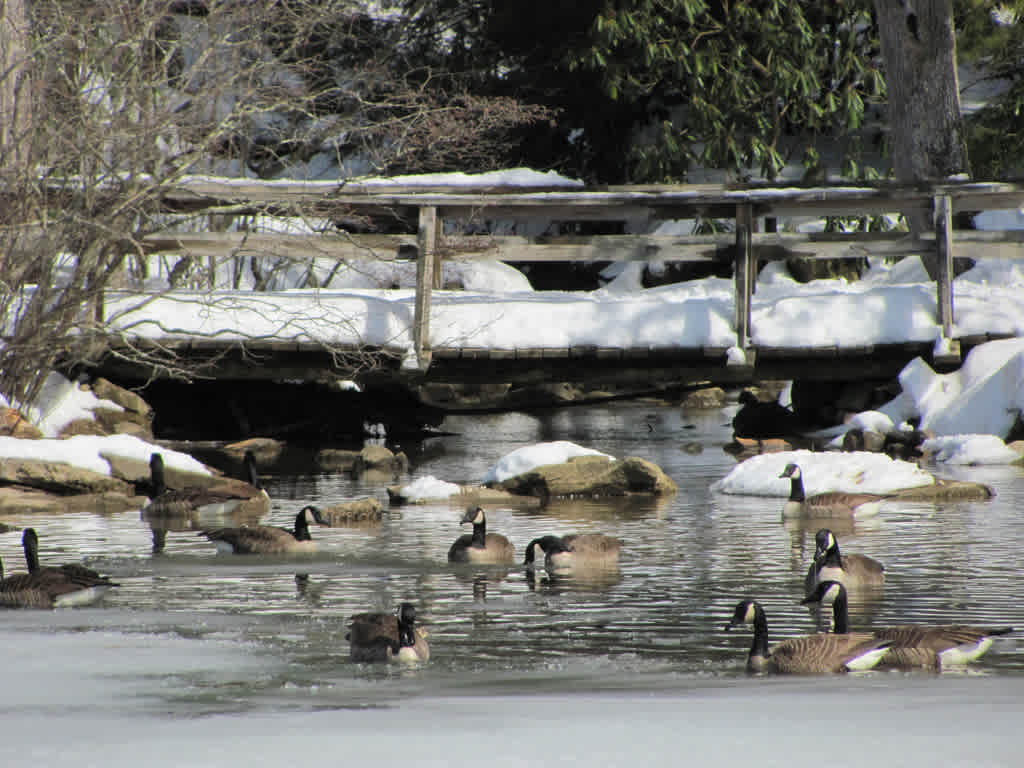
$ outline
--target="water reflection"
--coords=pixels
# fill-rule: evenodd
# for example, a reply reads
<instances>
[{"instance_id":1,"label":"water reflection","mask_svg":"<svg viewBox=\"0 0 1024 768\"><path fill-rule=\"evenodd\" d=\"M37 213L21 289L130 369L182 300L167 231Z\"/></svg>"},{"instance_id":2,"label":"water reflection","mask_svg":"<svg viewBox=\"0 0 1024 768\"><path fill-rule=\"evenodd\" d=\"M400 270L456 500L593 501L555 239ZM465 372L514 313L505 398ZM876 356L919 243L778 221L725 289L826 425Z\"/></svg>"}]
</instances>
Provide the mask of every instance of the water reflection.
<instances>
[{"instance_id":1,"label":"water reflection","mask_svg":"<svg viewBox=\"0 0 1024 768\"><path fill-rule=\"evenodd\" d=\"M771 617L772 641L813 631L822 619L800 603L818 524L780 518L782 499L712 495L708 487L731 469L736 460L722 449L729 439L727 412L681 414L678 409L623 403L544 413L450 417L444 427L454 435L403 446L413 465L404 482L427 474L454 482L475 482L505 453L541 439L569 439L620 457L634 455L656 462L679 484L679 493L665 498L633 497L555 501L543 509L485 504L490 529L504 534L515 546L519 563L506 567L451 566L445 561L463 509L445 503L389 507L385 491L371 478L341 474L262 474L273 503L269 514L258 520L154 519L129 511L82 510L5 515L11 533L0 533L0 557L20 564L20 528L33 524L47 542L47 558L55 562L81 558L122 585L97 609L4 616L19 631L48 634L86 630L149 633L162 637L212 638L272 658L266 677L254 682L238 668L214 680L201 676L177 681L181 698L215 710L301 700L317 685L319 703L387 702L404 685L431 691L473 688L504 691L615 686L639 691L714 676L742 677L750 638L729 636L721 629L739 598L757 598ZM851 607L854 629L917 622L1024 626L1024 588L1012 567L1024 549L1019 510L1024 503L1024 472L1017 468L955 469L949 475L993 484L998 494L991 501L947 504L888 503L874 519L852 523L828 520L844 548L869 555L886 564L886 584ZM222 557L194 533L205 526L269 524L289 527L304 504L328 506L370 495L383 501L386 512L373 524L315 529L319 552L308 557ZM413 602L430 636L433 660L410 677L399 671L367 670L348 661L344 624L353 613L388 608L406 600ZM536 536L602 532L624 542L617 569L599 573L531 573L521 566L523 547ZM1024 646L1018 635L1000 639L978 667L993 675L1024 672ZM163 545L159 558L151 555L155 536Z\"/></svg>"}]
</instances>

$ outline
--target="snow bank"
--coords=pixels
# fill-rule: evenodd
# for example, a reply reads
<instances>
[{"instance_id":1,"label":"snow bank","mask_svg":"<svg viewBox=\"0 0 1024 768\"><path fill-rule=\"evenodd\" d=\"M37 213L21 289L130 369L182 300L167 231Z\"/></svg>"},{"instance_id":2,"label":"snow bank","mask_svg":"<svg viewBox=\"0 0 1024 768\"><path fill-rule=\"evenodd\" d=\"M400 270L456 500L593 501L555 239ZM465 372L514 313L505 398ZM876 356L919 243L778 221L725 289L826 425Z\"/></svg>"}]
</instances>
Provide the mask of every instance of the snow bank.
<instances>
[{"instance_id":1,"label":"snow bank","mask_svg":"<svg viewBox=\"0 0 1024 768\"><path fill-rule=\"evenodd\" d=\"M101 457L100 453L148 462L153 452L161 452L167 467L191 473L210 474L209 470L201 463L188 454L160 447L130 435L99 436L91 435L79 435L64 439L49 439L29 440L10 437L0 437L0 459L14 458L61 462L109 476L111 472L109 463Z\"/></svg>"},{"instance_id":2,"label":"snow bank","mask_svg":"<svg viewBox=\"0 0 1024 768\"><path fill-rule=\"evenodd\" d=\"M402 498L409 502L414 502L441 499L446 499L460 492L461 487L457 484L441 480L433 476L419 477L411 483L401 487L399 493Z\"/></svg>"},{"instance_id":3,"label":"snow bank","mask_svg":"<svg viewBox=\"0 0 1024 768\"><path fill-rule=\"evenodd\" d=\"M893 459L884 454L867 452L815 452L800 450L757 455L740 463L723 478L711 485L711 491L726 494L788 497L791 486L791 479L779 477L788 463L796 463L802 468L805 491L808 496L830 491L874 493L889 493L908 488L934 484L934 477L913 463Z\"/></svg>"},{"instance_id":4,"label":"snow bank","mask_svg":"<svg viewBox=\"0 0 1024 768\"><path fill-rule=\"evenodd\" d=\"M920 428L940 436L963 434L990 434L1005 438L1024 407L1024 339L1010 339L986 343L971 350L959 370L946 374L938 374L919 357L904 368L899 377L905 397L880 409L894 416L893 420L915 416L920 418Z\"/></svg>"},{"instance_id":5,"label":"snow bank","mask_svg":"<svg viewBox=\"0 0 1024 768\"><path fill-rule=\"evenodd\" d=\"M614 457L596 450L583 447L568 441L556 441L536 444L518 449L502 457L485 475L480 483L485 484L503 481L529 471L539 466L564 463L571 458L579 456L603 456L614 462Z\"/></svg>"}]
</instances>

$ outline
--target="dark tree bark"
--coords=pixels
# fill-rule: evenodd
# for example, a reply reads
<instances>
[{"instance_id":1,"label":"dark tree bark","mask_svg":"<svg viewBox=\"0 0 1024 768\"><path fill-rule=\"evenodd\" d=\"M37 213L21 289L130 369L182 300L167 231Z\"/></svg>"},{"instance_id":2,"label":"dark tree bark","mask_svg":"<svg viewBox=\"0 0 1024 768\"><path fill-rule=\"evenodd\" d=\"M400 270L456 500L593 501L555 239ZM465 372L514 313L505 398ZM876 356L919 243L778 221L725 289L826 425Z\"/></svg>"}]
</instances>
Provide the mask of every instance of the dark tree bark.
<instances>
[{"instance_id":1,"label":"dark tree bark","mask_svg":"<svg viewBox=\"0 0 1024 768\"><path fill-rule=\"evenodd\" d=\"M7 0L0 3L0 161L7 165L15 164L21 160L24 152L22 145L30 124L29 99L21 95L28 84L27 64L28 60L27 30L24 0Z\"/></svg>"},{"instance_id":2,"label":"dark tree bark","mask_svg":"<svg viewBox=\"0 0 1024 768\"><path fill-rule=\"evenodd\" d=\"M965 131L960 109L952 0L874 0L878 20L888 93L887 106L890 131L890 154L893 171L898 180L908 182L938 180L970 172L967 153ZM923 212L907 212L911 230L931 229L932 223ZM934 280L935 274L934 259L925 259L925 265Z\"/></svg>"}]
</instances>

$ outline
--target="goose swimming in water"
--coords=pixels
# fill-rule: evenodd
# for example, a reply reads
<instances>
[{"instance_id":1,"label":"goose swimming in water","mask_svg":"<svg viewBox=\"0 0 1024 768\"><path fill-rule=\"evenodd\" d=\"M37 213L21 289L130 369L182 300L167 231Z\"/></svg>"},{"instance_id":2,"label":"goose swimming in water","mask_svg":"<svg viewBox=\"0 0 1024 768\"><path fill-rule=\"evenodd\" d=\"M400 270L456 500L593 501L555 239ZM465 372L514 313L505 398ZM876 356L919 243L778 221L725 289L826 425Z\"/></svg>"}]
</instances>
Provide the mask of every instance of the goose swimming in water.
<instances>
[{"instance_id":1,"label":"goose swimming in water","mask_svg":"<svg viewBox=\"0 0 1024 768\"><path fill-rule=\"evenodd\" d=\"M725 626L725 630L745 624L752 624L754 629L753 643L748 654L747 671L798 674L815 674L838 673L870 669L879 663L885 654L889 642L877 638L868 633L832 634L822 633L786 639L769 649L767 619L762 606L754 600L743 600L736 605L732 619Z\"/></svg>"},{"instance_id":2,"label":"goose swimming in water","mask_svg":"<svg viewBox=\"0 0 1024 768\"><path fill-rule=\"evenodd\" d=\"M415 626L416 618L415 605L404 601L396 614L378 613L363 613L352 616L346 638L350 643L350 658L357 662L412 662L429 660L430 652L425 634Z\"/></svg>"},{"instance_id":3,"label":"goose swimming in water","mask_svg":"<svg viewBox=\"0 0 1024 768\"><path fill-rule=\"evenodd\" d=\"M119 585L89 568L77 563L71 563L58 566L40 566L38 552L38 536L34 528L26 528L22 540L28 570L27 574L16 574L0 579L0 606L48 608L81 606L94 603L101 599L110 588ZM4 572L0 565L0 578Z\"/></svg>"},{"instance_id":4,"label":"goose swimming in water","mask_svg":"<svg viewBox=\"0 0 1024 768\"><path fill-rule=\"evenodd\" d=\"M875 629L870 633L875 637L888 643L889 647L880 666L907 668L922 668L939 670L952 666L960 666L977 660L992 646L994 637L1005 635L1013 631L1012 627L992 628L964 625L920 625L914 624ZM849 628L847 591L838 581L824 581L819 583L814 592L803 600L804 604L820 603L824 605L831 604L833 611L833 628L835 633L846 633Z\"/></svg>"},{"instance_id":5,"label":"goose swimming in water","mask_svg":"<svg viewBox=\"0 0 1024 768\"><path fill-rule=\"evenodd\" d=\"M473 534L462 534L451 546L448 553L448 562L465 562L495 564L513 563L515 559L514 547L504 535L486 532L486 517L483 509L478 506L467 511L459 523L463 524L471 523L473 527Z\"/></svg>"},{"instance_id":6,"label":"goose swimming in water","mask_svg":"<svg viewBox=\"0 0 1024 768\"><path fill-rule=\"evenodd\" d=\"M541 562L549 570L609 567L617 566L622 543L619 539L598 533L572 534L564 536L547 535L533 539L527 546L524 563L528 567L535 566Z\"/></svg>"},{"instance_id":7,"label":"goose swimming in water","mask_svg":"<svg viewBox=\"0 0 1024 768\"><path fill-rule=\"evenodd\" d=\"M312 505L306 505L296 516L294 529L263 525L219 528L200 532L199 536L204 536L215 544L219 553L228 554L286 554L315 552L317 546L310 534L309 526L312 521L320 525L327 525L320 510Z\"/></svg>"},{"instance_id":8,"label":"goose swimming in water","mask_svg":"<svg viewBox=\"0 0 1024 768\"><path fill-rule=\"evenodd\" d=\"M820 529L816 534L816 551L806 579L806 592L809 594L819 582L831 580L840 582L848 588L855 587L879 586L885 583L885 567L878 561L862 554L841 554L838 542L832 531L828 529Z\"/></svg>"},{"instance_id":9,"label":"goose swimming in water","mask_svg":"<svg viewBox=\"0 0 1024 768\"><path fill-rule=\"evenodd\" d=\"M242 505L256 505L265 511L269 509L269 496L260 484L253 451L245 451L244 462L249 482L224 477L208 487L188 487L180 489L169 489L166 484L165 462L161 453L152 453L150 459L150 502L142 509L146 516L169 516L189 514L195 512L215 514L228 514L234 512Z\"/></svg>"},{"instance_id":10,"label":"goose swimming in water","mask_svg":"<svg viewBox=\"0 0 1024 768\"><path fill-rule=\"evenodd\" d=\"M881 501L888 497L882 494L851 493L836 491L818 494L806 498L802 477L802 470L796 463L788 463L779 478L790 478L791 482L790 494L782 510L782 519L797 518L866 517L877 513Z\"/></svg>"}]
</instances>

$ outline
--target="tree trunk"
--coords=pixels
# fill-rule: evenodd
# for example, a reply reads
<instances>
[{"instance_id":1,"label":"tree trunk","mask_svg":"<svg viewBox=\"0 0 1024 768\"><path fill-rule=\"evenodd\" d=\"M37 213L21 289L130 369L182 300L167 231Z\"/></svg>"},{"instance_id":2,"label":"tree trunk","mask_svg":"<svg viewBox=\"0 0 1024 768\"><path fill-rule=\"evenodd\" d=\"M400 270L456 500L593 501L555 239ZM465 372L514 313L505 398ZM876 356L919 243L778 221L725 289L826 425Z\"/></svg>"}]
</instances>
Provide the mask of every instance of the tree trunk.
<instances>
[{"instance_id":1,"label":"tree trunk","mask_svg":"<svg viewBox=\"0 0 1024 768\"><path fill-rule=\"evenodd\" d=\"M970 174L963 121L961 116L951 0L873 0L878 20L888 93L888 119L890 130L890 154L893 171L898 180L912 182L944 179L959 174ZM930 210L906 213L912 232L932 228ZM935 257L923 259L933 280L936 275Z\"/></svg>"},{"instance_id":2,"label":"tree trunk","mask_svg":"<svg viewBox=\"0 0 1024 768\"><path fill-rule=\"evenodd\" d=\"M16 166L25 160L26 149L24 144L31 118L27 66L28 61L27 24L24 0L0 0L0 159L7 167Z\"/></svg>"}]
</instances>

